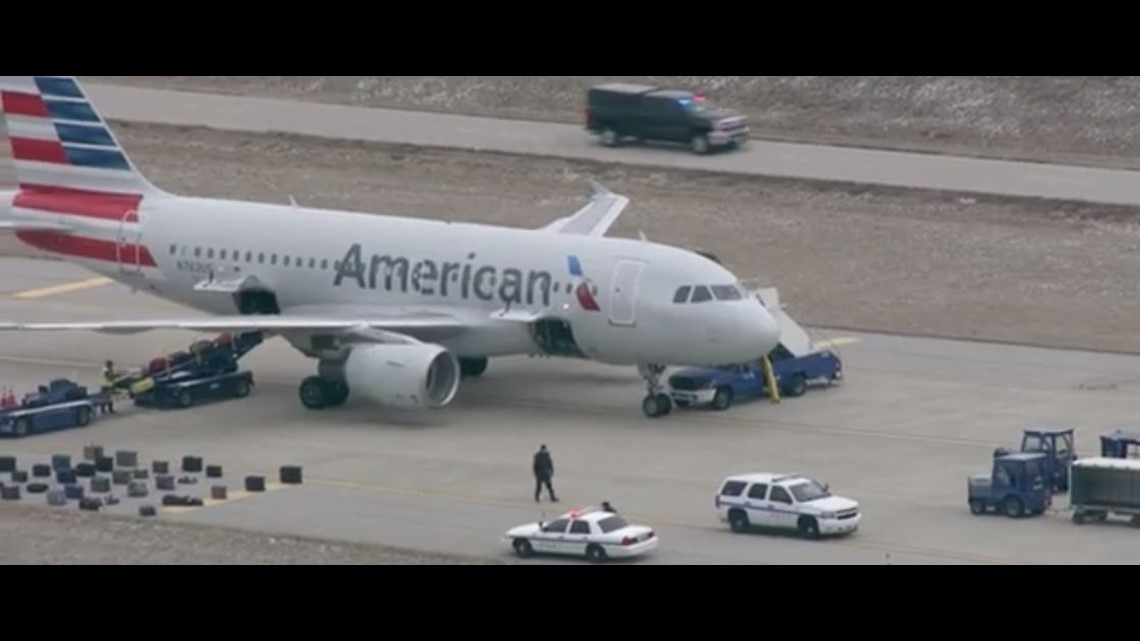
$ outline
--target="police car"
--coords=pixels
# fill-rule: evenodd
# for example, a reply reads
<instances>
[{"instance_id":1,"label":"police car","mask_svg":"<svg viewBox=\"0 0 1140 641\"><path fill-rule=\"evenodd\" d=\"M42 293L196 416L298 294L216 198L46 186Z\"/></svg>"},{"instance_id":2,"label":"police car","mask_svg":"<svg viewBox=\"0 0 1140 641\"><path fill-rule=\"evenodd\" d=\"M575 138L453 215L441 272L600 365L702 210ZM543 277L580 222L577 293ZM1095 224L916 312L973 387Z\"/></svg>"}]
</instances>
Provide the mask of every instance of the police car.
<instances>
[{"instance_id":1,"label":"police car","mask_svg":"<svg viewBox=\"0 0 1140 641\"><path fill-rule=\"evenodd\" d=\"M715 504L719 519L728 523L734 532L745 532L754 527L794 530L806 538L815 539L828 535L853 533L858 529L862 516L859 503L851 499L831 494L828 486L800 474L754 473L731 476L723 481L715 499Z\"/></svg>"},{"instance_id":2,"label":"police car","mask_svg":"<svg viewBox=\"0 0 1140 641\"><path fill-rule=\"evenodd\" d=\"M538 554L583 557L594 562L602 562L608 559L636 557L656 549L659 540L654 531L646 526L631 524L614 512L595 507L590 507L568 512L549 522L536 522L518 526L508 531L502 539L520 558L528 558Z\"/></svg>"}]
</instances>

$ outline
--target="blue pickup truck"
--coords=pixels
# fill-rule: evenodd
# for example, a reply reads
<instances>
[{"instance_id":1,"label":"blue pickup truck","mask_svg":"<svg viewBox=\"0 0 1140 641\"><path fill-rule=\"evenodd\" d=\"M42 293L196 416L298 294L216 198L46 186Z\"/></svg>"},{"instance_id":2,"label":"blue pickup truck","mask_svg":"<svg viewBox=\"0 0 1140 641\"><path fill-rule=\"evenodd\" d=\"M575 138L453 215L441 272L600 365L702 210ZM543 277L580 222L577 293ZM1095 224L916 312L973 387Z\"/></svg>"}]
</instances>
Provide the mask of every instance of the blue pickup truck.
<instances>
[{"instance_id":1,"label":"blue pickup truck","mask_svg":"<svg viewBox=\"0 0 1140 641\"><path fill-rule=\"evenodd\" d=\"M736 399L765 397L768 393L762 360L713 368L688 368L673 374L668 380L671 396L678 407L710 405L717 410L727 410ZM778 345L769 355L780 394L784 396L797 397L803 395L811 384L831 384L844 378L841 359L830 349L817 350L797 357L782 345Z\"/></svg>"}]
</instances>

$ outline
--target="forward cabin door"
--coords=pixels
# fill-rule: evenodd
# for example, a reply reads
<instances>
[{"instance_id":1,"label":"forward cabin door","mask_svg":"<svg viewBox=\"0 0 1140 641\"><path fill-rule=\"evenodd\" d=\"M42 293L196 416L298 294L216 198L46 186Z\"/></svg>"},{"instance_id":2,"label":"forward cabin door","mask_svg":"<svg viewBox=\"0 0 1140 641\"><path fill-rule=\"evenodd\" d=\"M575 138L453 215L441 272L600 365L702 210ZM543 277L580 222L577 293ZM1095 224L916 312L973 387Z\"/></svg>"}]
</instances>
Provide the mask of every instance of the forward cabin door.
<instances>
[{"instance_id":1,"label":"forward cabin door","mask_svg":"<svg viewBox=\"0 0 1140 641\"><path fill-rule=\"evenodd\" d=\"M631 327L636 325L636 304L640 281L644 267L644 263L633 260L621 260L616 267L612 282L609 321L614 325Z\"/></svg>"}]
</instances>

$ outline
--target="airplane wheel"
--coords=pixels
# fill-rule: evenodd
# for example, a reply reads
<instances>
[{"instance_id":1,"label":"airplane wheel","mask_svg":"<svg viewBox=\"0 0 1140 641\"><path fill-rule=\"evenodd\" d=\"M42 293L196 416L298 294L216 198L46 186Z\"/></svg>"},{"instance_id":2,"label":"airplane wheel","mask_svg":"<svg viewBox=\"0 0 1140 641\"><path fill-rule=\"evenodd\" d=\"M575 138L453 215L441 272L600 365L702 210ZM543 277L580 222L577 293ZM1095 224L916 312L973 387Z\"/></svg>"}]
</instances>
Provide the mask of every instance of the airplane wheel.
<instances>
[{"instance_id":1,"label":"airplane wheel","mask_svg":"<svg viewBox=\"0 0 1140 641\"><path fill-rule=\"evenodd\" d=\"M481 376L488 368L488 358L460 358L459 361L462 377L469 377L473 378Z\"/></svg>"},{"instance_id":2,"label":"airplane wheel","mask_svg":"<svg viewBox=\"0 0 1140 641\"><path fill-rule=\"evenodd\" d=\"M642 406L644 414L651 418L661 417L669 414L672 410L672 400L668 395L664 394L651 395L646 396L643 400Z\"/></svg>"},{"instance_id":3,"label":"airplane wheel","mask_svg":"<svg viewBox=\"0 0 1140 641\"><path fill-rule=\"evenodd\" d=\"M342 381L328 381L324 383L327 387L327 407L341 406L348 400L350 393L348 385Z\"/></svg>"},{"instance_id":4,"label":"airplane wheel","mask_svg":"<svg viewBox=\"0 0 1140 641\"><path fill-rule=\"evenodd\" d=\"M319 377L313 376L305 379L301 384L299 391L299 396L302 403L307 409L314 410L323 409L328 402L328 394L325 381Z\"/></svg>"}]
</instances>

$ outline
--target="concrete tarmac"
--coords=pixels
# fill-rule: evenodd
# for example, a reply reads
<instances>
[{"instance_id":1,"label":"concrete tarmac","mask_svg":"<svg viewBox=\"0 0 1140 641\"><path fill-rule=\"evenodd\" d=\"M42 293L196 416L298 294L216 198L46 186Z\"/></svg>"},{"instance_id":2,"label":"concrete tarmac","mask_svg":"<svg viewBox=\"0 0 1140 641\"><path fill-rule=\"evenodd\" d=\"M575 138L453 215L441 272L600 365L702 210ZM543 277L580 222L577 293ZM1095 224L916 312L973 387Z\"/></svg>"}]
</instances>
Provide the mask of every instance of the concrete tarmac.
<instances>
[{"instance_id":1,"label":"concrete tarmac","mask_svg":"<svg viewBox=\"0 0 1140 641\"><path fill-rule=\"evenodd\" d=\"M126 408L85 428L0 442L0 451L21 457L21 468L60 452L77 458L85 444L137 451L141 459L178 461L191 454L223 467L231 480L258 473L274 481L281 465L303 465L307 483L197 508L167 511L162 518L475 555L507 555L498 537L510 526L607 499L630 517L658 528L662 546L647 563L693 564L839 563L1135 563L1136 530L1111 524L1078 527L1067 520L1062 496L1054 511L1035 520L971 516L965 504L966 475L986 471L993 448L1018 445L1021 428L1044 424L1076 427L1080 453L1094 452L1099 433L1133 419L1140 378L1139 357L819 331L817 337L834 341L846 362L846 382L773 405L763 401L737 405L726 412L688 411L649 421L639 413L643 384L633 371L580 362L518 358L494 360L484 378L465 382L453 406L432 413L394 412L355 400L337 411L313 413L301 408L295 389L315 365L275 338L244 361L258 384L252 397L173 412ZM729 473L764 470L805 472L830 483L835 492L861 500L866 514L861 531L853 537L812 543L781 535L733 535L716 520L711 499L722 478ZM164 317L196 314L92 279L90 274L62 263L7 259L0 261L0 320L12 321ZM67 375L96 387L100 363L109 357L125 368L189 345L194 334L161 331L132 337L109 337L87 333L0 333L0 382L22 392L53 378ZM561 504L533 503L529 456L541 442L553 449Z\"/></svg>"},{"instance_id":2,"label":"concrete tarmac","mask_svg":"<svg viewBox=\"0 0 1140 641\"><path fill-rule=\"evenodd\" d=\"M358 107L305 102L85 83L90 95L105 117L128 121L205 127L252 132L279 132L335 138L540 155L642 165L928 189L1140 206L1140 172L816 145L753 141L744 150L702 157L674 148L635 146L609 150L597 144L581 126Z\"/></svg>"}]
</instances>

